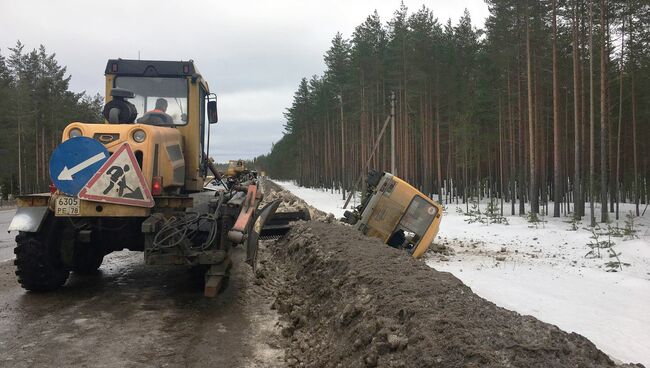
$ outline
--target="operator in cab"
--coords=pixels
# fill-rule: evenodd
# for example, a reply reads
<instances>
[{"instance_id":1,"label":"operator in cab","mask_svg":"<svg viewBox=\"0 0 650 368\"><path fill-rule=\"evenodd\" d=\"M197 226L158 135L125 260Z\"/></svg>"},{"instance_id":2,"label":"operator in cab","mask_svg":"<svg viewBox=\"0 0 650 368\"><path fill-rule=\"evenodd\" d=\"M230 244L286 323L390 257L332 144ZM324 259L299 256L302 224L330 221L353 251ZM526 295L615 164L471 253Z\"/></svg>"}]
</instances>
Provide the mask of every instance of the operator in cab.
<instances>
[{"instance_id":1,"label":"operator in cab","mask_svg":"<svg viewBox=\"0 0 650 368\"><path fill-rule=\"evenodd\" d=\"M167 99L162 98L157 98L154 109L147 112L140 118L137 121L137 123L156 125L169 125L174 124L173 119L170 115L166 113L168 105Z\"/></svg>"}]
</instances>

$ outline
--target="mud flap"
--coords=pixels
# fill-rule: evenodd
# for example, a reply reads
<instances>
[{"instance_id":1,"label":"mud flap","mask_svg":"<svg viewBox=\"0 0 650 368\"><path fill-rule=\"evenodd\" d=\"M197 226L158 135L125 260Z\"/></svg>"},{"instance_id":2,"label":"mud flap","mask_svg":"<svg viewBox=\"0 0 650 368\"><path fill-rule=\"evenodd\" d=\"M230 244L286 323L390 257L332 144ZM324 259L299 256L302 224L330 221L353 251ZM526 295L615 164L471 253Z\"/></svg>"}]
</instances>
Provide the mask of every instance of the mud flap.
<instances>
[{"instance_id":1,"label":"mud flap","mask_svg":"<svg viewBox=\"0 0 650 368\"><path fill-rule=\"evenodd\" d=\"M247 257L246 261L253 269L254 273L256 270L256 261L259 242L259 238L265 223L272 218L279 205L282 200L275 200L264 207L256 218L250 231L247 238Z\"/></svg>"},{"instance_id":2,"label":"mud flap","mask_svg":"<svg viewBox=\"0 0 650 368\"><path fill-rule=\"evenodd\" d=\"M42 224L47 216L49 210L48 207L19 207L16 212L8 228L7 232L14 231L31 232L35 233L39 231Z\"/></svg>"}]
</instances>

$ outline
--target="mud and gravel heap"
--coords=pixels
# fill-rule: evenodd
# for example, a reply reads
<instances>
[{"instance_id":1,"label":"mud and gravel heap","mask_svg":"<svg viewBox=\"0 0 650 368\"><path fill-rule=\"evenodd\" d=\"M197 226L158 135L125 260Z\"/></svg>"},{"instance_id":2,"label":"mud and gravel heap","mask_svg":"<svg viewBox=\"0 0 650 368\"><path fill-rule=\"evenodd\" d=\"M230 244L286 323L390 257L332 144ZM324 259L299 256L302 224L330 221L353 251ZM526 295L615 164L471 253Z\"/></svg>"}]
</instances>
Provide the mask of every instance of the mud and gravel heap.
<instances>
[{"instance_id":1,"label":"mud and gravel heap","mask_svg":"<svg viewBox=\"0 0 650 368\"><path fill-rule=\"evenodd\" d=\"M553 325L499 307L475 294L458 279L449 273L436 271L402 251L388 247L378 240L364 236L349 226L331 221L333 217L315 209L268 179L262 184L266 200L282 199L281 212L308 208L316 221L294 223L293 229L282 239L264 244L257 275L257 284L274 292L277 296L273 306L281 315L281 334L286 340L286 363L294 367L617 367L608 357L583 336L565 332ZM618 367L643 367L627 364Z\"/></svg>"},{"instance_id":2,"label":"mud and gravel heap","mask_svg":"<svg viewBox=\"0 0 650 368\"><path fill-rule=\"evenodd\" d=\"M290 341L286 359L289 366L320 367L614 367L614 363L585 338L575 333L567 333L552 325L499 307L477 296L459 280L449 273L435 271L401 251L387 247L378 241L363 236L348 226L311 221L298 224L288 235L270 247L272 253L263 267L268 271L282 265L286 286L280 288L274 305L283 317L282 335Z\"/></svg>"},{"instance_id":3,"label":"mud and gravel heap","mask_svg":"<svg viewBox=\"0 0 650 368\"><path fill-rule=\"evenodd\" d=\"M305 201L297 197L290 192L269 180L262 180L262 189L264 193L264 197L262 202L262 206L270 202L280 199L281 201L279 206L276 212L291 212L300 211L306 209L310 212L311 219L324 222L333 222L335 219L334 215L326 213L308 205Z\"/></svg>"}]
</instances>

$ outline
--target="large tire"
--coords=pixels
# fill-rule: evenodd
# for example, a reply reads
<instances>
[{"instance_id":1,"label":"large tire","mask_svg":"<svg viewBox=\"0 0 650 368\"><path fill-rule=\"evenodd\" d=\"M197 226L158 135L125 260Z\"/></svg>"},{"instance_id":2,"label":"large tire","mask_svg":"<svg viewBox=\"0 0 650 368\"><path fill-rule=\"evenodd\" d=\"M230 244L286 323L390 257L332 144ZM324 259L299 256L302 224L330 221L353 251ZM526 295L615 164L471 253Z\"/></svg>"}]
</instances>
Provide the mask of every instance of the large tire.
<instances>
[{"instance_id":1,"label":"large tire","mask_svg":"<svg viewBox=\"0 0 650 368\"><path fill-rule=\"evenodd\" d=\"M103 261L104 254L104 250L94 244L78 244L75 245L73 265L73 270L76 274L85 275L96 274Z\"/></svg>"},{"instance_id":2,"label":"large tire","mask_svg":"<svg viewBox=\"0 0 650 368\"><path fill-rule=\"evenodd\" d=\"M47 219L38 233L20 232L16 237L16 246L14 250L16 257L14 261L19 282L23 288L32 291L48 291L56 289L64 285L69 275L69 271L64 266L60 258L59 241L59 236L56 235L54 220L51 218Z\"/></svg>"}]
</instances>

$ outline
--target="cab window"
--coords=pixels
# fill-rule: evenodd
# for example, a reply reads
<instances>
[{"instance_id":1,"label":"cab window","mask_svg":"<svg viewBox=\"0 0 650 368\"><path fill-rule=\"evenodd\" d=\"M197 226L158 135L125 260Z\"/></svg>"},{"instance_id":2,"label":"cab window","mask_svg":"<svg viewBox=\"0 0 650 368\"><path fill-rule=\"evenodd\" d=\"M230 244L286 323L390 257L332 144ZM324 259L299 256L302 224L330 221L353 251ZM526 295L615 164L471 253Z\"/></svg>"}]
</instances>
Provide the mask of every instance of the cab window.
<instances>
[{"instance_id":1,"label":"cab window","mask_svg":"<svg viewBox=\"0 0 650 368\"><path fill-rule=\"evenodd\" d=\"M422 238L433 221L438 212L437 208L420 196L415 196L409 205L397 227L398 231L402 230L405 240L410 246L407 245L407 249L416 246Z\"/></svg>"},{"instance_id":2,"label":"cab window","mask_svg":"<svg viewBox=\"0 0 650 368\"><path fill-rule=\"evenodd\" d=\"M143 117L145 113L152 111L157 111L156 104L159 99L164 99L167 105L165 113L170 116L173 125L187 125L188 81L184 78L139 77L118 76L115 80L115 87L126 89L134 93L135 97L129 101L135 105L138 112L136 120Z\"/></svg>"}]
</instances>

